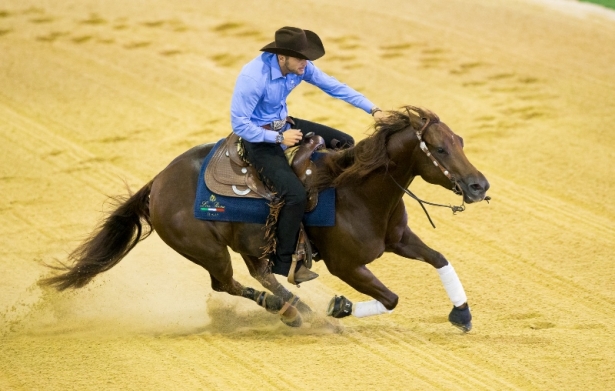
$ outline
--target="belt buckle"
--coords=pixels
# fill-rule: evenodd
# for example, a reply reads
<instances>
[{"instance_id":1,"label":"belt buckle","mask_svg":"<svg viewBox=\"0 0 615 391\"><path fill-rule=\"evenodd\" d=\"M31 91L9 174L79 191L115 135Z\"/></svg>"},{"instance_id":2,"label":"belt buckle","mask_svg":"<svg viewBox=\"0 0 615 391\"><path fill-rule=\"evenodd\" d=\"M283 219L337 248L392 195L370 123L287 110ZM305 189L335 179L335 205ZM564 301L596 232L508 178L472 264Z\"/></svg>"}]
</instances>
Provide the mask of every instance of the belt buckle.
<instances>
[{"instance_id":1,"label":"belt buckle","mask_svg":"<svg viewBox=\"0 0 615 391\"><path fill-rule=\"evenodd\" d=\"M286 124L286 120L284 119L282 120L275 120L271 123L272 129L272 130L277 131L281 130L284 126Z\"/></svg>"}]
</instances>

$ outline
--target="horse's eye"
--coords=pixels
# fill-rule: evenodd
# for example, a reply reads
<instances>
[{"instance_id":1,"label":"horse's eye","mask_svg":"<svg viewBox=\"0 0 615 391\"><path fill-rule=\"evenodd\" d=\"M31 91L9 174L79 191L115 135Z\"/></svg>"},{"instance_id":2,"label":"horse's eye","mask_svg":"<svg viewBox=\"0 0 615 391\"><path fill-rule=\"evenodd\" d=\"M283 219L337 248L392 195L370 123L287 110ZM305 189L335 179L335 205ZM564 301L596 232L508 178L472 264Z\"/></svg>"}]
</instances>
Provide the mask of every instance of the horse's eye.
<instances>
[{"instance_id":1,"label":"horse's eye","mask_svg":"<svg viewBox=\"0 0 615 391\"><path fill-rule=\"evenodd\" d=\"M444 154L443 155L447 154L446 150L445 149L440 147L441 148L437 148L437 152L440 154Z\"/></svg>"}]
</instances>

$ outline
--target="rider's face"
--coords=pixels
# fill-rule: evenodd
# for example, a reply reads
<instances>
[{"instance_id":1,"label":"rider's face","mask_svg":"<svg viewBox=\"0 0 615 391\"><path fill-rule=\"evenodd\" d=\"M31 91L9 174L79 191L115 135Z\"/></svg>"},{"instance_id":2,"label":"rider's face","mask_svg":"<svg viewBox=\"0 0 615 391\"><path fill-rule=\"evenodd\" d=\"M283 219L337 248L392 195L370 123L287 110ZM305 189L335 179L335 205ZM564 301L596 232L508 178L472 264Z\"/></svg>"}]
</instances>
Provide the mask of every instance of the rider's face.
<instances>
[{"instance_id":1,"label":"rider's face","mask_svg":"<svg viewBox=\"0 0 615 391\"><path fill-rule=\"evenodd\" d=\"M303 75L307 64L307 60L299 58L287 56L279 56L280 67L284 76L289 73L291 73L299 75Z\"/></svg>"}]
</instances>

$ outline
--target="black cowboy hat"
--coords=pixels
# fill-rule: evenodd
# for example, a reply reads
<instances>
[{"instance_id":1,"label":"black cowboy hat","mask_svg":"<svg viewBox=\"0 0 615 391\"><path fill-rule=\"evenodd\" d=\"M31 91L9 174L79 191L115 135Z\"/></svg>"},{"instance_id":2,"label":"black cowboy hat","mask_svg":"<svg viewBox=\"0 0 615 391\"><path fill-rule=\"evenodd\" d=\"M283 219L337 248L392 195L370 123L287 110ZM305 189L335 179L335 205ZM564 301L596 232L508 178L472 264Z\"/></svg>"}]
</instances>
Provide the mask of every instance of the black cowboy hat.
<instances>
[{"instance_id":1,"label":"black cowboy hat","mask_svg":"<svg viewBox=\"0 0 615 391\"><path fill-rule=\"evenodd\" d=\"M294 27L283 27L275 32L275 40L261 49L263 51L305 59L313 61L321 57L325 54L325 50L321 40L315 32Z\"/></svg>"}]
</instances>

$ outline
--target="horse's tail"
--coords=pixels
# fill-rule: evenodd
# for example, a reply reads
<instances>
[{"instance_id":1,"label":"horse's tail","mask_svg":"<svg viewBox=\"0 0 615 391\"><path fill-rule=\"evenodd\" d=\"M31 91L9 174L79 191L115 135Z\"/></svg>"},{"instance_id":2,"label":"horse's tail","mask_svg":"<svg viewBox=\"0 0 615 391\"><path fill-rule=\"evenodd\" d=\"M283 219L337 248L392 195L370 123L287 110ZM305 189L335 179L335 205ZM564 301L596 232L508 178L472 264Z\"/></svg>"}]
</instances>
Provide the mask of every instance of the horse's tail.
<instances>
[{"instance_id":1,"label":"horse's tail","mask_svg":"<svg viewBox=\"0 0 615 391\"><path fill-rule=\"evenodd\" d=\"M68 259L72 262L72 266L63 265L55 268L64 271L60 274L43 280L41 284L54 286L59 290L70 288L80 288L87 284L94 276L111 268L121 261L140 241L148 237L153 229L150 218L149 209L149 197L153 181L153 179L136 193L129 197L115 197L118 207L106 217L85 241L69 255Z\"/></svg>"}]
</instances>

